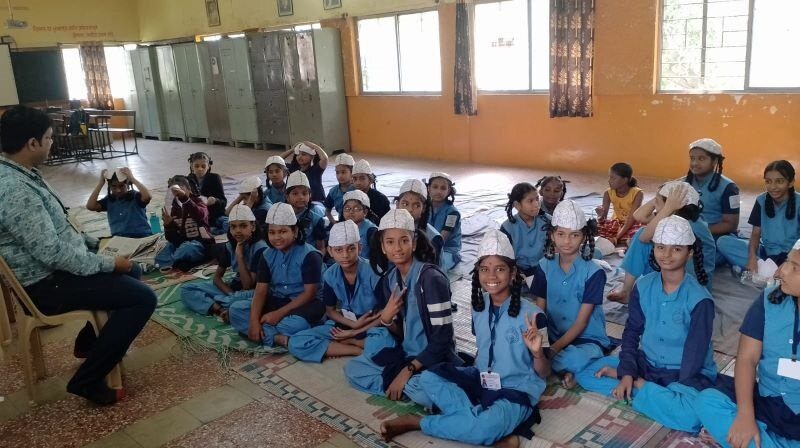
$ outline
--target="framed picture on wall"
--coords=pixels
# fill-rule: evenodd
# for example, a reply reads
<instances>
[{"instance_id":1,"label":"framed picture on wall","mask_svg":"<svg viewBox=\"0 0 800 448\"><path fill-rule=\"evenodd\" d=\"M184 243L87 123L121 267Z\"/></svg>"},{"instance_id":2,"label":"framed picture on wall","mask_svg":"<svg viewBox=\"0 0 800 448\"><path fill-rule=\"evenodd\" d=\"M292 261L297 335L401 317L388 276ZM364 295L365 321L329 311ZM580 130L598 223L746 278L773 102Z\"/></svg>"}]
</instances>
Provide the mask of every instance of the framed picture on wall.
<instances>
[{"instance_id":1,"label":"framed picture on wall","mask_svg":"<svg viewBox=\"0 0 800 448\"><path fill-rule=\"evenodd\" d=\"M277 0L278 16L289 16L293 15L293 0Z\"/></svg>"},{"instance_id":2,"label":"framed picture on wall","mask_svg":"<svg viewBox=\"0 0 800 448\"><path fill-rule=\"evenodd\" d=\"M207 16L208 26L218 26L221 24L219 12L218 7L218 0L205 0L206 14Z\"/></svg>"},{"instance_id":3,"label":"framed picture on wall","mask_svg":"<svg viewBox=\"0 0 800 448\"><path fill-rule=\"evenodd\" d=\"M340 8L342 7L342 0L323 0L323 6L325 10Z\"/></svg>"}]
</instances>

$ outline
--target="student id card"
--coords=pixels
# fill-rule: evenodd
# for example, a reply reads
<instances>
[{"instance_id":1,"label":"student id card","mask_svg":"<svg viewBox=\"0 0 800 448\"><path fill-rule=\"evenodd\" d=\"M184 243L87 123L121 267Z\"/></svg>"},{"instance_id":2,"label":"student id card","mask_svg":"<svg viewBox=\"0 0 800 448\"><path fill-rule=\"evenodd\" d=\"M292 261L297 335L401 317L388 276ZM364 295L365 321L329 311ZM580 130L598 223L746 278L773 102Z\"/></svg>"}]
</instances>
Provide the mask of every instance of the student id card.
<instances>
[{"instance_id":1,"label":"student id card","mask_svg":"<svg viewBox=\"0 0 800 448\"><path fill-rule=\"evenodd\" d=\"M497 390L501 389L501 382L499 374L492 372L480 372L481 385L482 387L489 390Z\"/></svg>"},{"instance_id":2,"label":"student id card","mask_svg":"<svg viewBox=\"0 0 800 448\"><path fill-rule=\"evenodd\" d=\"M532 288L532 284L534 279L534 276L532 275L525 277L525 282L527 286L529 289Z\"/></svg>"},{"instance_id":3,"label":"student id card","mask_svg":"<svg viewBox=\"0 0 800 448\"><path fill-rule=\"evenodd\" d=\"M548 334L548 327L538 328L538 332L542 337L542 348L546 348L550 347L549 339Z\"/></svg>"},{"instance_id":4,"label":"student id card","mask_svg":"<svg viewBox=\"0 0 800 448\"><path fill-rule=\"evenodd\" d=\"M779 360L777 373L781 376L786 378L790 378L796 380L800 380L800 361L793 361L787 358L780 358Z\"/></svg>"},{"instance_id":5,"label":"student id card","mask_svg":"<svg viewBox=\"0 0 800 448\"><path fill-rule=\"evenodd\" d=\"M351 311L343 309L339 310L345 318L354 322L358 320L355 314Z\"/></svg>"}]
</instances>

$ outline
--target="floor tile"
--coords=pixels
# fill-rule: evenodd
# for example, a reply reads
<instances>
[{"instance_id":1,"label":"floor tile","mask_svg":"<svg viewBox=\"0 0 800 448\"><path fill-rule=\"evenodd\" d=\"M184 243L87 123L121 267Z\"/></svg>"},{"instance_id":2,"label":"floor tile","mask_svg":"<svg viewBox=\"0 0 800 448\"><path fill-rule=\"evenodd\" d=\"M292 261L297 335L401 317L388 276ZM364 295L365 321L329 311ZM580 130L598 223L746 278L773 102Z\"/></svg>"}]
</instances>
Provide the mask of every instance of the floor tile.
<instances>
[{"instance_id":1,"label":"floor tile","mask_svg":"<svg viewBox=\"0 0 800 448\"><path fill-rule=\"evenodd\" d=\"M136 442L133 438L124 432L120 431L112 434L89 444L83 446L83 448L141 448L140 444Z\"/></svg>"},{"instance_id":2,"label":"floor tile","mask_svg":"<svg viewBox=\"0 0 800 448\"><path fill-rule=\"evenodd\" d=\"M240 376L229 382L230 386L250 397L256 400L262 399L270 394L267 391L250 381Z\"/></svg>"},{"instance_id":3,"label":"floor tile","mask_svg":"<svg viewBox=\"0 0 800 448\"><path fill-rule=\"evenodd\" d=\"M201 426L201 422L179 406L175 406L148 418L139 421L125 428L124 432L140 445L144 448L158 447L189 432L197 427Z\"/></svg>"},{"instance_id":4,"label":"floor tile","mask_svg":"<svg viewBox=\"0 0 800 448\"><path fill-rule=\"evenodd\" d=\"M248 404L253 401L252 398L240 391L230 386L226 385L225 386L206 392L195 397L180 405L180 407L202 422L207 423L225 415Z\"/></svg>"},{"instance_id":5,"label":"floor tile","mask_svg":"<svg viewBox=\"0 0 800 448\"><path fill-rule=\"evenodd\" d=\"M358 448L358 445L348 438L344 434L338 433L325 442L336 448Z\"/></svg>"}]
</instances>

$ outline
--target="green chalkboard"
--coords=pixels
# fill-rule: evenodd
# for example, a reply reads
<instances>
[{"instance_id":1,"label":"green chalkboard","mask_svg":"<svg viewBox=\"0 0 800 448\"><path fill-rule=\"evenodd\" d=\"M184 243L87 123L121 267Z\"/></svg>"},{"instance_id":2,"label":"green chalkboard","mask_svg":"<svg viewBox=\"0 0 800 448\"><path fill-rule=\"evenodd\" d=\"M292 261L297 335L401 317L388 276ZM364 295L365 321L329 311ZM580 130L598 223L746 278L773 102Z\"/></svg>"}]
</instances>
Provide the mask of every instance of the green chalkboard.
<instances>
[{"instance_id":1,"label":"green chalkboard","mask_svg":"<svg viewBox=\"0 0 800 448\"><path fill-rule=\"evenodd\" d=\"M67 84L63 61L60 50L19 51L11 53L11 62L14 74L20 104L51 101L64 101L69 99Z\"/></svg>"}]
</instances>

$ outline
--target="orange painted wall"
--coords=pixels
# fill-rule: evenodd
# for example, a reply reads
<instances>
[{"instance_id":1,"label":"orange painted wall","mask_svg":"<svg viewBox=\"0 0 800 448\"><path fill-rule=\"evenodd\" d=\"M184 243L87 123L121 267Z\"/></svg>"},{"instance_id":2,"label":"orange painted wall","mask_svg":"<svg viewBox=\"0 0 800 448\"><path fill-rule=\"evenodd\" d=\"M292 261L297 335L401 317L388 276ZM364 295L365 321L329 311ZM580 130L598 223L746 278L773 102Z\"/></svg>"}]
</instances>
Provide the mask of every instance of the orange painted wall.
<instances>
[{"instance_id":1,"label":"orange painted wall","mask_svg":"<svg viewBox=\"0 0 800 448\"><path fill-rule=\"evenodd\" d=\"M671 178L685 173L687 166L687 144L694 139L707 136L717 139L723 146L726 157L724 172L742 185L760 186L763 166L771 160L787 158L800 168L800 94L656 94L654 88L657 30L657 0L596 0L594 80L595 115L591 118L548 118L548 95L478 95L478 117L465 117L453 115L453 85L455 5L447 4L439 6L443 91L441 96L375 96L358 94L356 56L345 54L350 125L353 149L360 152L478 163L520 166L550 170L605 172L613 162L626 161L632 164L637 174ZM353 40L351 23L343 28L344 43ZM354 45L345 45L345 52L354 51Z\"/></svg>"}]
</instances>

